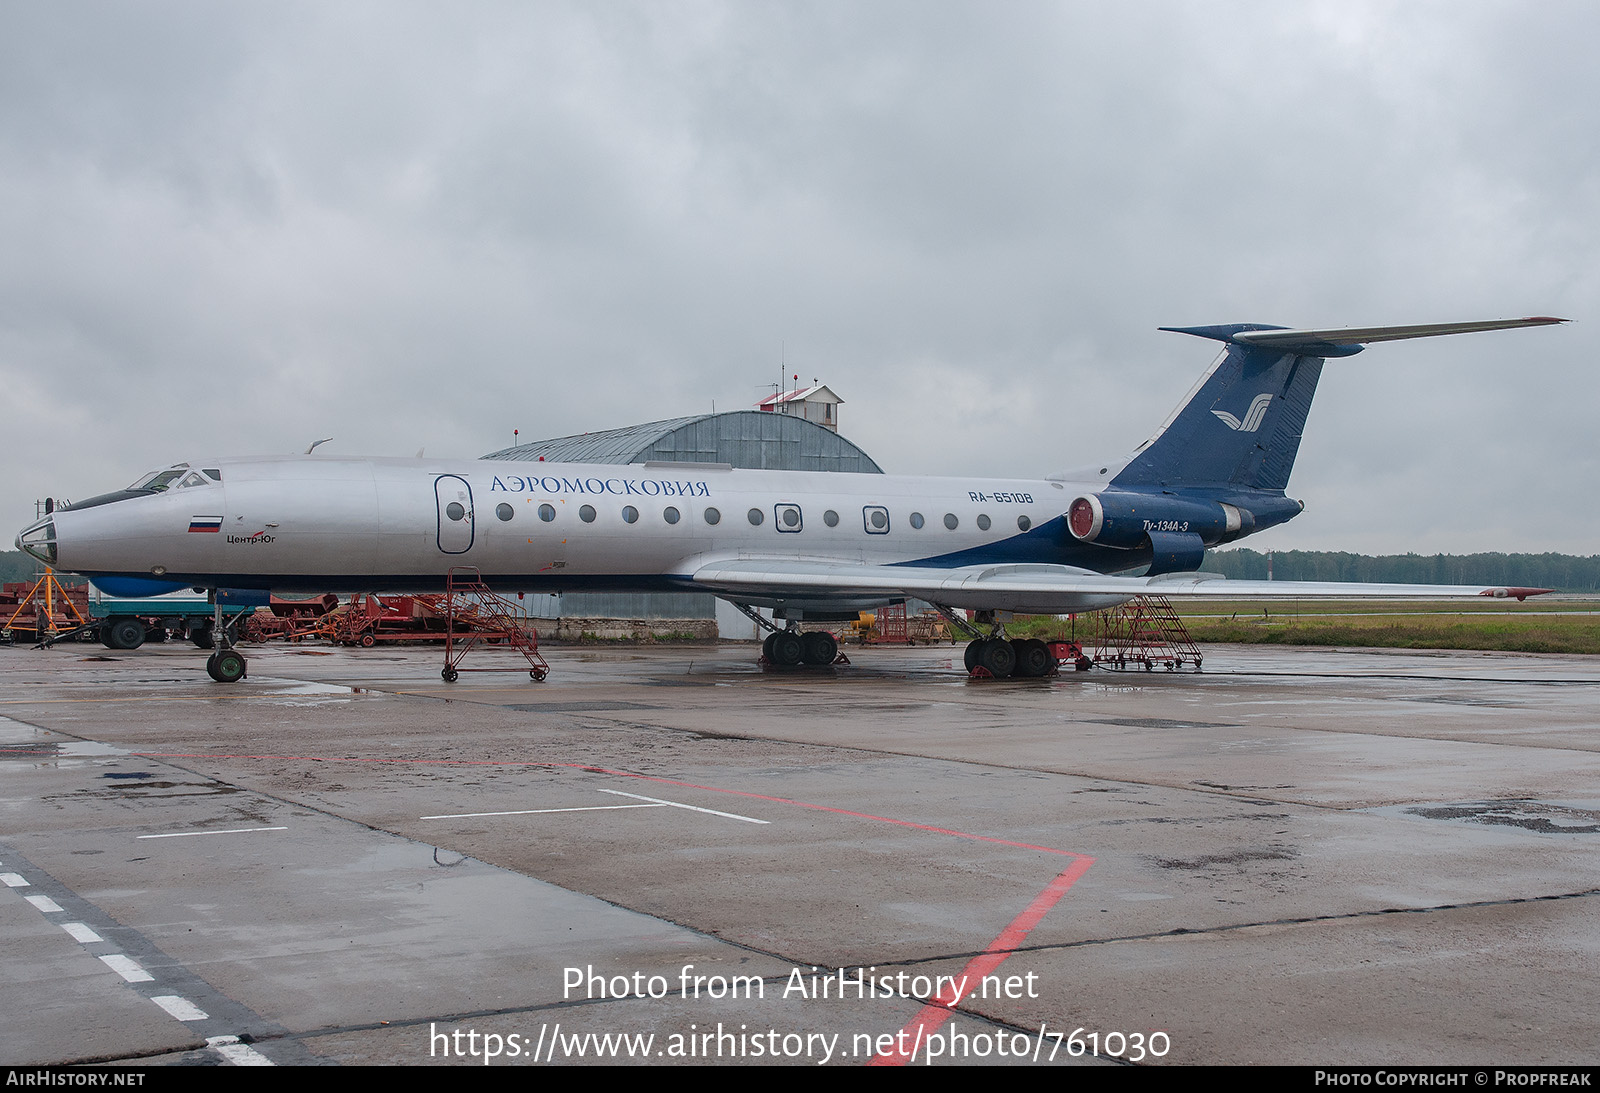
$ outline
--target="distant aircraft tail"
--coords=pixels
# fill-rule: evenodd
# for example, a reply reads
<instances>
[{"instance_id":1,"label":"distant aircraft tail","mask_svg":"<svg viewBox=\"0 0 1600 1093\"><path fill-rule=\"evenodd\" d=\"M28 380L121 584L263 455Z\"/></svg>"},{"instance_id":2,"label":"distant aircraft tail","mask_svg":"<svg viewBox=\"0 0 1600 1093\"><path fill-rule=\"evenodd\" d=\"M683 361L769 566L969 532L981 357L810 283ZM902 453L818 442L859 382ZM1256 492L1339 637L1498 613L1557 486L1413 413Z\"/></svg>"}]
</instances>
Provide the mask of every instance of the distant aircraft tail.
<instances>
[{"instance_id":1,"label":"distant aircraft tail","mask_svg":"<svg viewBox=\"0 0 1600 1093\"><path fill-rule=\"evenodd\" d=\"M1313 330L1293 330L1256 324L1162 329L1223 342L1227 347L1168 421L1139 449L1111 482L1116 487L1216 487L1281 492L1286 489L1325 358L1348 356L1361 351L1365 343L1560 323L1568 320L1549 317L1416 326Z\"/></svg>"}]
</instances>

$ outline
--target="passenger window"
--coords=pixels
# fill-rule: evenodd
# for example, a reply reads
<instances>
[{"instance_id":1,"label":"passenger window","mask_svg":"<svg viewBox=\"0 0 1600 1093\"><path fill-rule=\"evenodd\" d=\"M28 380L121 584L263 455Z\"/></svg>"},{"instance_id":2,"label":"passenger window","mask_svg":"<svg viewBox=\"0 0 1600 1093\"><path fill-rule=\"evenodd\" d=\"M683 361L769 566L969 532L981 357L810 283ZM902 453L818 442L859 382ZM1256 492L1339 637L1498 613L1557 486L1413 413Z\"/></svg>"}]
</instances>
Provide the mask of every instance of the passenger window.
<instances>
[{"instance_id":1,"label":"passenger window","mask_svg":"<svg viewBox=\"0 0 1600 1093\"><path fill-rule=\"evenodd\" d=\"M591 505L585 505L580 508L579 513L580 518L583 522L592 523L596 518L596 511Z\"/></svg>"},{"instance_id":2,"label":"passenger window","mask_svg":"<svg viewBox=\"0 0 1600 1093\"><path fill-rule=\"evenodd\" d=\"M545 522L553 521L556 515L556 511L552 505L547 503L541 505L538 510L538 514L540 519Z\"/></svg>"},{"instance_id":3,"label":"passenger window","mask_svg":"<svg viewBox=\"0 0 1600 1093\"><path fill-rule=\"evenodd\" d=\"M1025 532L1029 530L1031 526L1031 521L1029 517L1025 515L1019 515L1017 522L1019 530Z\"/></svg>"},{"instance_id":4,"label":"passenger window","mask_svg":"<svg viewBox=\"0 0 1600 1093\"><path fill-rule=\"evenodd\" d=\"M622 511L622 517L625 523L632 524L638 520L639 514L637 508L633 506L625 506Z\"/></svg>"},{"instance_id":5,"label":"passenger window","mask_svg":"<svg viewBox=\"0 0 1600 1093\"><path fill-rule=\"evenodd\" d=\"M948 530L956 530L959 525L958 517L952 513L946 513L943 519L944 524Z\"/></svg>"},{"instance_id":6,"label":"passenger window","mask_svg":"<svg viewBox=\"0 0 1600 1093\"><path fill-rule=\"evenodd\" d=\"M837 512L831 509L824 512L824 522L829 527L836 527L839 522L839 517Z\"/></svg>"},{"instance_id":7,"label":"passenger window","mask_svg":"<svg viewBox=\"0 0 1600 1093\"><path fill-rule=\"evenodd\" d=\"M753 526L759 526L763 523L764 517L764 513L758 508L751 508L748 512L747 516L749 523Z\"/></svg>"},{"instance_id":8,"label":"passenger window","mask_svg":"<svg viewBox=\"0 0 1600 1093\"><path fill-rule=\"evenodd\" d=\"M925 523L923 515L918 512L913 512L909 518L911 526L915 529L922 529Z\"/></svg>"},{"instance_id":9,"label":"passenger window","mask_svg":"<svg viewBox=\"0 0 1600 1093\"><path fill-rule=\"evenodd\" d=\"M890 524L888 510L881 506L865 506L863 511L865 530L870 534L884 534L888 532Z\"/></svg>"},{"instance_id":10,"label":"passenger window","mask_svg":"<svg viewBox=\"0 0 1600 1093\"><path fill-rule=\"evenodd\" d=\"M670 506L665 509L663 514L664 518L668 524L675 524L679 522L680 518L680 511L675 507Z\"/></svg>"},{"instance_id":11,"label":"passenger window","mask_svg":"<svg viewBox=\"0 0 1600 1093\"><path fill-rule=\"evenodd\" d=\"M704 510L704 516L705 520L708 525L715 525L719 523L721 518L720 511L714 507L709 507Z\"/></svg>"},{"instance_id":12,"label":"passenger window","mask_svg":"<svg viewBox=\"0 0 1600 1093\"><path fill-rule=\"evenodd\" d=\"M780 504L775 507L775 525L780 532L794 533L802 530L802 514L799 506L790 504Z\"/></svg>"},{"instance_id":13,"label":"passenger window","mask_svg":"<svg viewBox=\"0 0 1600 1093\"><path fill-rule=\"evenodd\" d=\"M514 515L514 509L509 503L500 503L496 508L496 516L502 521L510 521Z\"/></svg>"},{"instance_id":14,"label":"passenger window","mask_svg":"<svg viewBox=\"0 0 1600 1093\"><path fill-rule=\"evenodd\" d=\"M985 514L980 514L977 518L976 522L979 529L986 531L990 529L991 525L990 518Z\"/></svg>"}]
</instances>

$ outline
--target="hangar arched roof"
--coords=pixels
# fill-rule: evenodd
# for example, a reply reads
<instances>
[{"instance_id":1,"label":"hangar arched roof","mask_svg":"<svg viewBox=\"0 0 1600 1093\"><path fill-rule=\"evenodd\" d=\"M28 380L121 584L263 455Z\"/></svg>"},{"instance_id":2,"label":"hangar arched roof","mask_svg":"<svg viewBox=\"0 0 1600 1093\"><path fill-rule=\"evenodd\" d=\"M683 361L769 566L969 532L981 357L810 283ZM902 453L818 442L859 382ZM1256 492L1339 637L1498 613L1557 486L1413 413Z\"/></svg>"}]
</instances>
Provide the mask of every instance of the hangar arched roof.
<instances>
[{"instance_id":1,"label":"hangar arched roof","mask_svg":"<svg viewBox=\"0 0 1600 1093\"><path fill-rule=\"evenodd\" d=\"M684 462L725 463L737 468L836 471L866 473L884 473L874 460L856 445L827 428L802 418L780 413L746 410L691 416L566 437L535 441L491 453L482 458L500 460L605 463Z\"/></svg>"}]
</instances>

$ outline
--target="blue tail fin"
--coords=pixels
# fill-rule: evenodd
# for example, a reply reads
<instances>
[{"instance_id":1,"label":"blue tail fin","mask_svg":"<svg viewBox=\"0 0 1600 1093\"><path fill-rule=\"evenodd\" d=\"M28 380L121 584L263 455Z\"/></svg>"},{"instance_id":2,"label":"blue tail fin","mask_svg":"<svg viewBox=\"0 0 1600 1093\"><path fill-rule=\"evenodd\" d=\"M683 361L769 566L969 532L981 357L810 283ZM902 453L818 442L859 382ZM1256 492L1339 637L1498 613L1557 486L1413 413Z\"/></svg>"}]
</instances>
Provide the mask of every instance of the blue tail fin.
<instances>
[{"instance_id":1,"label":"blue tail fin","mask_svg":"<svg viewBox=\"0 0 1600 1093\"><path fill-rule=\"evenodd\" d=\"M1323 357L1230 341L1234 334L1275 328L1244 324L1190 329L1180 331L1229 342L1226 349L1183 404L1157 433L1138 450L1112 483L1117 486L1228 487L1281 492L1286 488L1323 364Z\"/></svg>"}]
</instances>

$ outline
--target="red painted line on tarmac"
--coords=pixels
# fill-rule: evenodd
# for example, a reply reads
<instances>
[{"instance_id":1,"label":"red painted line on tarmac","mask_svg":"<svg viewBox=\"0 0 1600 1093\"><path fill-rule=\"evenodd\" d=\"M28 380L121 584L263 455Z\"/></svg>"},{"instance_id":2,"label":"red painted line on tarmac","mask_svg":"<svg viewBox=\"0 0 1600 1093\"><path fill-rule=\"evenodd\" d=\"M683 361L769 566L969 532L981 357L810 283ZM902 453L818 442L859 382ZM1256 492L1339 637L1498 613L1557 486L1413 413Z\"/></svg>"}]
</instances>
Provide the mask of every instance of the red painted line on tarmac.
<instances>
[{"instance_id":1,"label":"red painted line on tarmac","mask_svg":"<svg viewBox=\"0 0 1600 1093\"><path fill-rule=\"evenodd\" d=\"M1094 862L1093 858L1079 855L1077 860L1059 875L977 956L963 968L960 978L969 993L972 984L993 973L1025 940L1030 932L1057 903ZM896 1047L875 1057L868 1066L902 1066L912 1061L916 1052L924 1048L928 1037L950 1018L964 993L947 985L896 1036Z\"/></svg>"}]
</instances>

